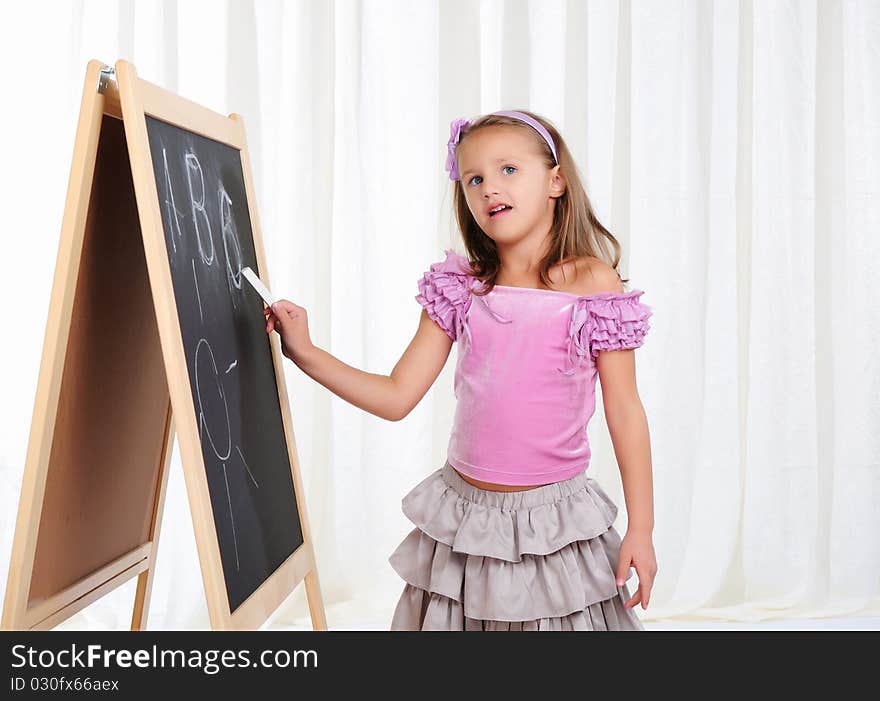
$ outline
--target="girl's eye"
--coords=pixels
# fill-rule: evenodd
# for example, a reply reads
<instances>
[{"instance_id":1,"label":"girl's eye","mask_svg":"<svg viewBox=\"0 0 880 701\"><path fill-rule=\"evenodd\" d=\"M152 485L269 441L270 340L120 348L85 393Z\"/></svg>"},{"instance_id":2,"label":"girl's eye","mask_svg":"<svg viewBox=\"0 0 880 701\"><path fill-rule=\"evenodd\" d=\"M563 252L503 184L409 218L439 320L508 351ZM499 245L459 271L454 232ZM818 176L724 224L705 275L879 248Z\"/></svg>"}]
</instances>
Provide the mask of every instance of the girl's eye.
<instances>
[{"instance_id":1,"label":"girl's eye","mask_svg":"<svg viewBox=\"0 0 880 701\"><path fill-rule=\"evenodd\" d=\"M474 175L470 180L468 184L473 184L474 179L476 178L480 178L480 176L479 176ZM509 168L514 170L515 172L516 168L517 167L508 165L509 166L504 166L502 170Z\"/></svg>"}]
</instances>

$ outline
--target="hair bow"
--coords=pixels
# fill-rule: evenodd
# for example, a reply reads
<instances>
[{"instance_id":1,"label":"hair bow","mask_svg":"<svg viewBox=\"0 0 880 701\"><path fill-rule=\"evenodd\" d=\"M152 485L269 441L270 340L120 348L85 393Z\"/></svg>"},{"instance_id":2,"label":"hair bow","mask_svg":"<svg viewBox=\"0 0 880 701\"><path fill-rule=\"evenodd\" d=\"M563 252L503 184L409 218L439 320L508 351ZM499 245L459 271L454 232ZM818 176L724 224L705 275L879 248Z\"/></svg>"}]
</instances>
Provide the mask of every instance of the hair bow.
<instances>
[{"instance_id":1,"label":"hair bow","mask_svg":"<svg viewBox=\"0 0 880 701\"><path fill-rule=\"evenodd\" d=\"M448 154L447 152L446 169L449 173L449 178L454 181L459 179L458 166L455 153L457 144L460 140L461 135L471 124L471 120L459 118L452 121L451 124L450 137L447 146Z\"/></svg>"}]
</instances>

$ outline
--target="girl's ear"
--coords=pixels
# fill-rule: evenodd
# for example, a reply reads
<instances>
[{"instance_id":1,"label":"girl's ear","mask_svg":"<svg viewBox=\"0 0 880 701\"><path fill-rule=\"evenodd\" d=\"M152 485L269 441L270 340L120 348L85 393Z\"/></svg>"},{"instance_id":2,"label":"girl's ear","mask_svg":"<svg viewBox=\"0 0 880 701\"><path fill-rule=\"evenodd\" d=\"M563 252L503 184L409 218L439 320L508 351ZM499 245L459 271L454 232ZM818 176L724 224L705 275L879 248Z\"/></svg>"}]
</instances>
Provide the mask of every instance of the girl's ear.
<instances>
[{"instance_id":1,"label":"girl's ear","mask_svg":"<svg viewBox=\"0 0 880 701\"><path fill-rule=\"evenodd\" d=\"M565 192L566 186L566 182L560 171L560 166L558 164L551 169L552 177L550 187L550 195L555 198L560 196Z\"/></svg>"}]
</instances>

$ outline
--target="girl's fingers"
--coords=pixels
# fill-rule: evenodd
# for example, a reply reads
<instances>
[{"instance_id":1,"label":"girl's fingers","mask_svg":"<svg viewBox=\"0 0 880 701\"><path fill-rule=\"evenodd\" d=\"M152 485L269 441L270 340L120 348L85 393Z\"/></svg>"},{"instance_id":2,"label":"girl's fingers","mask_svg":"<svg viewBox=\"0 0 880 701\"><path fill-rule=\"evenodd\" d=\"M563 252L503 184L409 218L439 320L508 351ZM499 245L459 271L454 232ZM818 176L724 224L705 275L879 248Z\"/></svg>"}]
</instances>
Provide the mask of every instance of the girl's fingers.
<instances>
[{"instance_id":1,"label":"girl's fingers","mask_svg":"<svg viewBox=\"0 0 880 701\"><path fill-rule=\"evenodd\" d=\"M281 299L276 301L274 306L279 310L292 314L296 309L295 305L290 301L285 299Z\"/></svg>"}]
</instances>

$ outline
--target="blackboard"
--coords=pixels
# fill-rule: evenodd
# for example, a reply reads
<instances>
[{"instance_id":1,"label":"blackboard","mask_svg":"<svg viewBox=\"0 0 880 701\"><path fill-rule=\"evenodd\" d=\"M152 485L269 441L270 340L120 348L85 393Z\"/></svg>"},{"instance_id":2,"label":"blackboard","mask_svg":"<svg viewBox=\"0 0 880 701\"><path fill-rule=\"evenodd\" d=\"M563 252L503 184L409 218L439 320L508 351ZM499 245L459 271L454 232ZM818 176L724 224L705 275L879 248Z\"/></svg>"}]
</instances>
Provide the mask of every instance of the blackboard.
<instances>
[{"instance_id":1,"label":"blackboard","mask_svg":"<svg viewBox=\"0 0 880 701\"><path fill-rule=\"evenodd\" d=\"M234 612L303 542L270 344L263 314L263 302L240 273L248 265L259 275L240 154L236 148L146 115L148 138L181 333L230 610Z\"/></svg>"}]
</instances>

